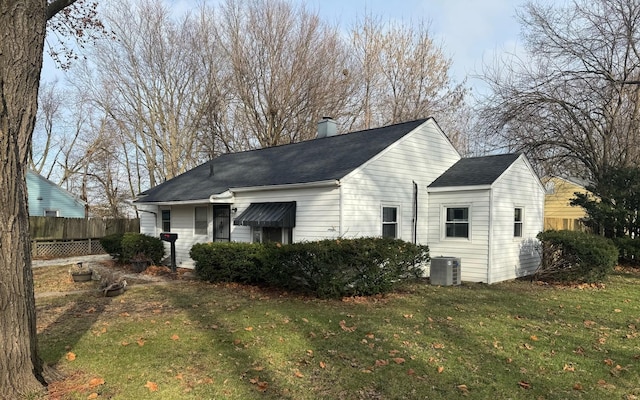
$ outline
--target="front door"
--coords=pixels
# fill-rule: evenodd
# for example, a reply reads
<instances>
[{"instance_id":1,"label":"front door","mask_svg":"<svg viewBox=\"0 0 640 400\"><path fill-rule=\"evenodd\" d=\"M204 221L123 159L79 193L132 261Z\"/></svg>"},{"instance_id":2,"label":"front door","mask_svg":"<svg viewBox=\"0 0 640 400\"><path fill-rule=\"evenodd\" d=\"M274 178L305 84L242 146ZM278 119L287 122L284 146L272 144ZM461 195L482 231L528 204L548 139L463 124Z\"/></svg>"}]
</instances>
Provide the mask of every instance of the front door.
<instances>
[{"instance_id":1,"label":"front door","mask_svg":"<svg viewBox=\"0 0 640 400\"><path fill-rule=\"evenodd\" d=\"M213 220L214 224L213 235L213 242L230 242L230 228L231 224L230 213L230 205L213 205Z\"/></svg>"}]
</instances>

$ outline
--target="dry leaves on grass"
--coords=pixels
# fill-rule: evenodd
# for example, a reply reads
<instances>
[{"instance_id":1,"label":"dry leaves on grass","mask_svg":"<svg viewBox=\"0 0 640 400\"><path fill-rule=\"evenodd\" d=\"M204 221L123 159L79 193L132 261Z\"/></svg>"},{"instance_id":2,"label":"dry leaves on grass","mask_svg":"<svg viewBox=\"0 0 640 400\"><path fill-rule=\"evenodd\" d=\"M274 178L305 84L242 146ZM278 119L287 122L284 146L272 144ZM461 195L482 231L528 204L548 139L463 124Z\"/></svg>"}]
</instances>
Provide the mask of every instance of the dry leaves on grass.
<instances>
[{"instance_id":1,"label":"dry leaves on grass","mask_svg":"<svg viewBox=\"0 0 640 400\"><path fill-rule=\"evenodd\" d=\"M147 387L150 392L153 392L158 391L158 385L154 382L150 381L146 381L148 382L143 386L146 387Z\"/></svg>"}]
</instances>

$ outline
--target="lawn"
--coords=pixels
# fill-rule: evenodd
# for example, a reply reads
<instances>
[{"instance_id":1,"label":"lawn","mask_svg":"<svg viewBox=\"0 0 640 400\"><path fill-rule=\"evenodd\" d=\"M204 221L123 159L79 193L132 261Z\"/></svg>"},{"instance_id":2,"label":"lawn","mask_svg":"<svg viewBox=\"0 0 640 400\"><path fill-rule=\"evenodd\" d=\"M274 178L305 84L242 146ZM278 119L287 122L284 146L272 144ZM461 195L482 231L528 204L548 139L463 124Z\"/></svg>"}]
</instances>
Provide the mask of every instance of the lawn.
<instances>
[{"instance_id":1,"label":"lawn","mask_svg":"<svg viewBox=\"0 0 640 400\"><path fill-rule=\"evenodd\" d=\"M519 281L490 285L467 283L454 287L437 287L422 283L414 284L399 293L382 297L321 300L240 285L215 285L194 281L181 281L166 285L134 285L120 297L105 298L94 292L37 298L39 346L42 359L66 375L66 379L50 385L50 399L448 399L457 398L480 399L635 399L640 397L640 316L639 275L620 272L596 287L559 287ZM44 270L36 272L36 293L46 289L37 283L45 276ZM55 284L55 273L48 278Z\"/></svg>"}]
</instances>

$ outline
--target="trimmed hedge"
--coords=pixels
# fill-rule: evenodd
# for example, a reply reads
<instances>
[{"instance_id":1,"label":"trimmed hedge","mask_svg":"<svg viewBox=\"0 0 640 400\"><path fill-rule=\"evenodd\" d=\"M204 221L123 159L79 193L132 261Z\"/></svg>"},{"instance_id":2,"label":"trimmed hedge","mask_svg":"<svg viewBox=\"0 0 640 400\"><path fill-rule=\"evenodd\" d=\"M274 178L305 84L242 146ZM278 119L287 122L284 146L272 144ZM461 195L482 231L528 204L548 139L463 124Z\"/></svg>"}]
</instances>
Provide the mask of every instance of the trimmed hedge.
<instances>
[{"instance_id":1,"label":"trimmed hedge","mask_svg":"<svg viewBox=\"0 0 640 400\"><path fill-rule=\"evenodd\" d=\"M216 242L212 243L201 243L193 245L190 251L190 256L195 262L195 272L201 279L212 282L262 283L264 280L260 271L259 254L263 252L265 247L261 244L228 242Z\"/></svg>"},{"instance_id":2,"label":"trimmed hedge","mask_svg":"<svg viewBox=\"0 0 640 400\"><path fill-rule=\"evenodd\" d=\"M196 272L201 278L212 282L229 281L248 283L261 283L284 289L318 296L324 298L337 298L356 295L371 295L389 292L402 283L421 276L423 264L429 260L428 247L415 245L400 240L377 238L361 238L359 239L344 239L297 243L288 245L275 244L223 243L196 244L191 248L190 257L196 261Z\"/></svg>"},{"instance_id":3,"label":"trimmed hedge","mask_svg":"<svg viewBox=\"0 0 640 400\"><path fill-rule=\"evenodd\" d=\"M120 259L122 255L122 239L125 234L119 233L109 235L105 236L99 239L103 249L114 259Z\"/></svg>"},{"instance_id":4,"label":"trimmed hedge","mask_svg":"<svg viewBox=\"0 0 640 400\"><path fill-rule=\"evenodd\" d=\"M152 261L153 264L159 264L165 254L165 250L163 242L158 238L138 233L125 233L122 238L121 243L121 260L126 261L139 256L146 258Z\"/></svg>"},{"instance_id":5,"label":"trimmed hedge","mask_svg":"<svg viewBox=\"0 0 640 400\"><path fill-rule=\"evenodd\" d=\"M612 240L589 233L574 231L547 231L537 234L542 243L542 263L536 274L536 278L540 280L566 282L578 282L593 283L602 280L608 273L612 271L617 262L618 256L618 250Z\"/></svg>"}]
</instances>

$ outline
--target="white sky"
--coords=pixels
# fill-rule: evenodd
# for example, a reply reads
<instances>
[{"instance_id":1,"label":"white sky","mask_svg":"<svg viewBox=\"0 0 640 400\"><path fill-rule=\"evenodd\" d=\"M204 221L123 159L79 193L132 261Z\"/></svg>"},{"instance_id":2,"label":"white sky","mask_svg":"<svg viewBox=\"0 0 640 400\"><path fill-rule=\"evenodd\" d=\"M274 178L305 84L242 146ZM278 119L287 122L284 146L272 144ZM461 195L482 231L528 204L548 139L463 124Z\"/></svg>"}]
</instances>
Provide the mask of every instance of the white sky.
<instances>
[{"instance_id":1,"label":"white sky","mask_svg":"<svg viewBox=\"0 0 640 400\"><path fill-rule=\"evenodd\" d=\"M385 20L414 21L423 20L430 23L432 33L447 55L453 59L452 76L457 83L467 78L467 84L479 90L480 83L471 76L482 71L483 62L490 63L496 54L515 52L518 46L520 28L515 17L516 9L524 4L525 0L335 0L289 0L298 3L305 3L311 11L316 11L329 22L339 24L346 30L357 18L369 13ZM200 0L164 0L178 13L198 6ZM45 55L45 65L43 71L43 77L48 80L55 75L60 76L49 57ZM221 0L206 0L216 4Z\"/></svg>"}]
</instances>

